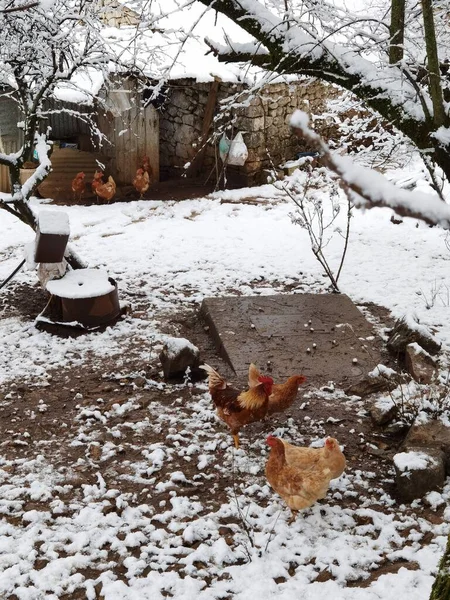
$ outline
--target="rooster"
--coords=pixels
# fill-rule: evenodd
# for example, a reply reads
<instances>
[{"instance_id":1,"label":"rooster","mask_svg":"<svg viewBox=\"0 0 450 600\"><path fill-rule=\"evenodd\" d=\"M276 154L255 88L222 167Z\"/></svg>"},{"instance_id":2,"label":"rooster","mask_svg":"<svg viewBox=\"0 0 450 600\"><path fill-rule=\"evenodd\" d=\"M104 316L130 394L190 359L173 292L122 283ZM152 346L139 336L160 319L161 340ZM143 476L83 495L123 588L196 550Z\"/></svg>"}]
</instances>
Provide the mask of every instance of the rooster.
<instances>
[{"instance_id":1,"label":"rooster","mask_svg":"<svg viewBox=\"0 0 450 600\"><path fill-rule=\"evenodd\" d=\"M80 203L83 194L85 191L86 186L85 181L85 173L80 171L72 181L71 186L73 193L74 201L78 200Z\"/></svg>"},{"instance_id":2,"label":"rooster","mask_svg":"<svg viewBox=\"0 0 450 600\"><path fill-rule=\"evenodd\" d=\"M116 185L114 179L109 175L108 180L105 184L103 181L103 171L96 171L94 175L93 181L91 185L93 190L97 196L99 198L110 202L114 196L116 192Z\"/></svg>"},{"instance_id":3,"label":"rooster","mask_svg":"<svg viewBox=\"0 0 450 600\"><path fill-rule=\"evenodd\" d=\"M289 377L284 384L273 384L273 390L269 398L269 403L268 414L270 415L277 412L281 412L289 408L293 403L297 395L299 386L306 381L306 377L302 375L294 375ZM252 363L249 368L249 386L252 387L256 386L260 383L262 375L255 365Z\"/></svg>"},{"instance_id":4,"label":"rooster","mask_svg":"<svg viewBox=\"0 0 450 600\"><path fill-rule=\"evenodd\" d=\"M149 173L143 169L139 168L136 173L136 175L133 181L133 184L136 190L140 195L141 200L143 196L149 188L150 184L150 180Z\"/></svg>"},{"instance_id":5,"label":"rooster","mask_svg":"<svg viewBox=\"0 0 450 600\"><path fill-rule=\"evenodd\" d=\"M310 506L318 500L325 497L331 480L340 476L346 467L346 460L340 449L338 442L333 438L327 438L323 448L296 447L275 436L270 435L265 442L272 448L266 466L266 477L271 486L283 499L291 510L293 520L297 515L298 511Z\"/></svg>"},{"instance_id":6,"label":"rooster","mask_svg":"<svg viewBox=\"0 0 450 600\"><path fill-rule=\"evenodd\" d=\"M240 391L232 387L218 372L208 365L204 364L201 368L207 372L209 377L208 383L210 395L216 407L219 418L227 424L231 431L233 438L235 447L239 449L239 431L244 425L261 420L266 416L268 408L269 397L272 391L273 380L269 377L265 377L261 376L261 381L255 386L245 391Z\"/></svg>"}]
</instances>

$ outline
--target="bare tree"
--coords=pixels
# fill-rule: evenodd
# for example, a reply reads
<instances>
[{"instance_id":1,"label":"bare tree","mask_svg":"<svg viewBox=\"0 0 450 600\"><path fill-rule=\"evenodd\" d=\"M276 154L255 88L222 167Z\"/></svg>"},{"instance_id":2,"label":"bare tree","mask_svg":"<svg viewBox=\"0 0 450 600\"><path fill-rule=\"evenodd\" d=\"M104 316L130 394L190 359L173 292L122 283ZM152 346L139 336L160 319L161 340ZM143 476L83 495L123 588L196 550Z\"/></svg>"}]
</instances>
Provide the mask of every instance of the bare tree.
<instances>
[{"instance_id":1,"label":"bare tree","mask_svg":"<svg viewBox=\"0 0 450 600\"><path fill-rule=\"evenodd\" d=\"M47 142L47 114L45 108L46 103L53 95L58 86L65 85L77 89L76 75L89 73L89 69L102 70L107 78L108 63L115 59L101 37L101 23L93 4L89 2L76 3L69 0L56 0L50 7L32 4L16 5L4 5L0 17L0 28L2 32L2 43L0 47L0 80L2 84L2 96L7 97L17 104L21 122L22 146L18 152L11 154L0 153L0 163L8 167L11 186L10 198L4 195L0 198L0 207L36 230L36 217L29 204L29 199L51 169L51 144ZM20 171L26 162L31 160L33 156L38 159L38 166L30 179L22 186L20 179ZM67 257L73 268L83 266L76 255ZM96 125L89 115L80 111L79 118L90 121L93 131Z\"/></svg>"},{"instance_id":2,"label":"bare tree","mask_svg":"<svg viewBox=\"0 0 450 600\"><path fill-rule=\"evenodd\" d=\"M431 591L430 600L447 600L450 596L450 535L448 535L446 550L440 562L438 572Z\"/></svg>"},{"instance_id":3,"label":"bare tree","mask_svg":"<svg viewBox=\"0 0 450 600\"><path fill-rule=\"evenodd\" d=\"M429 85L429 90L433 106L434 118L434 123L437 128L445 124L448 125L448 115L445 110L441 85L440 69L437 45L434 22L433 7L432 0L422 0L422 5L426 47Z\"/></svg>"}]
</instances>

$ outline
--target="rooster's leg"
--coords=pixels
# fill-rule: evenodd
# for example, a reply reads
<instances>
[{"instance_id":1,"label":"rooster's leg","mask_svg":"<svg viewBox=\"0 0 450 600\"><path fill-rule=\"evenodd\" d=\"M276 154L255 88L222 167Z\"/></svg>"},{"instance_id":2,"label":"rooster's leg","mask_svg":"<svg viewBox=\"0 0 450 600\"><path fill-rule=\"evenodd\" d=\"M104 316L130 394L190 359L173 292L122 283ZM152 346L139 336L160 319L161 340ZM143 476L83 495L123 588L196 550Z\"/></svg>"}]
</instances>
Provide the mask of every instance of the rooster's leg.
<instances>
[{"instance_id":1,"label":"rooster's leg","mask_svg":"<svg viewBox=\"0 0 450 600\"><path fill-rule=\"evenodd\" d=\"M236 449L239 449L240 445L239 439L239 435L237 434L233 435L234 445Z\"/></svg>"},{"instance_id":2,"label":"rooster's leg","mask_svg":"<svg viewBox=\"0 0 450 600\"><path fill-rule=\"evenodd\" d=\"M290 525L294 523L298 515L299 510L295 510L291 509L291 516L289 520L288 519L288 524Z\"/></svg>"}]
</instances>

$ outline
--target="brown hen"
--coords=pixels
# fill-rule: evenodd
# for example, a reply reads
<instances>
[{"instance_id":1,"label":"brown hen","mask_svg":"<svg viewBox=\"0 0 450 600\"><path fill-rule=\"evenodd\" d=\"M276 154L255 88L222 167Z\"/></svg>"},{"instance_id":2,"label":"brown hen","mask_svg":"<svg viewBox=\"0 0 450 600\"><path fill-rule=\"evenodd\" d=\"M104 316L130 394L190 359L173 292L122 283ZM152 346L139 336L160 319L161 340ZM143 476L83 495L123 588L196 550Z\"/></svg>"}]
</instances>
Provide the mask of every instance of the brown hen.
<instances>
[{"instance_id":1,"label":"brown hen","mask_svg":"<svg viewBox=\"0 0 450 600\"><path fill-rule=\"evenodd\" d=\"M97 196L99 198L110 202L114 196L116 192L116 185L114 179L109 175L108 180L105 184L103 181L103 171L96 171L94 175L94 179L91 185L93 190Z\"/></svg>"},{"instance_id":2,"label":"brown hen","mask_svg":"<svg viewBox=\"0 0 450 600\"><path fill-rule=\"evenodd\" d=\"M302 375L294 375L289 377L285 383L281 384L274 384L272 393L269 398L269 403L268 414L270 415L277 412L281 412L289 408L293 403L297 396L299 386L306 381L306 377ZM263 377L257 367L252 363L249 368L249 386L254 387L260 383L260 378Z\"/></svg>"},{"instance_id":3,"label":"brown hen","mask_svg":"<svg viewBox=\"0 0 450 600\"><path fill-rule=\"evenodd\" d=\"M136 173L135 177L133 181L133 185L138 193L140 194L140 200L143 196L148 190L150 185L150 180L149 173L143 169L139 168Z\"/></svg>"},{"instance_id":4,"label":"brown hen","mask_svg":"<svg viewBox=\"0 0 450 600\"><path fill-rule=\"evenodd\" d=\"M72 181L71 186L74 196L74 200L77 200L81 202L81 199L86 187L85 180L85 173L80 171Z\"/></svg>"},{"instance_id":5,"label":"brown hen","mask_svg":"<svg viewBox=\"0 0 450 600\"><path fill-rule=\"evenodd\" d=\"M338 442L333 438L327 438L324 448L296 447L279 438L270 435L266 440L271 449L266 466L266 477L271 486L283 499L292 511L294 519L298 511L310 506L320 499L325 497L331 480L340 476L346 467L346 460L340 449Z\"/></svg>"}]
</instances>

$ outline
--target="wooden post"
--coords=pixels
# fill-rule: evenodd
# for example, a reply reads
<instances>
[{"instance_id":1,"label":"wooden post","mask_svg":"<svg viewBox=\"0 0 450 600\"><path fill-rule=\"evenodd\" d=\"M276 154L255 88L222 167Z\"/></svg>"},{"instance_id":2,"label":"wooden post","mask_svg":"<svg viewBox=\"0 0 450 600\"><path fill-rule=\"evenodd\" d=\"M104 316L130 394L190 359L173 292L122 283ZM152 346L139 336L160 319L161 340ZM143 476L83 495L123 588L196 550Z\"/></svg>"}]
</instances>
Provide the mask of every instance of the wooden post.
<instances>
[{"instance_id":1,"label":"wooden post","mask_svg":"<svg viewBox=\"0 0 450 600\"><path fill-rule=\"evenodd\" d=\"M214 115L214 111L217 101L219 87L221 82L221 78L215 77L210 89L204 115L202 127L200 147L197 153L194 157L186 172L187 177L191 178L197 176L203 166L205 151L206 153L206 145Z\"/></svg>"}]
</instances>

